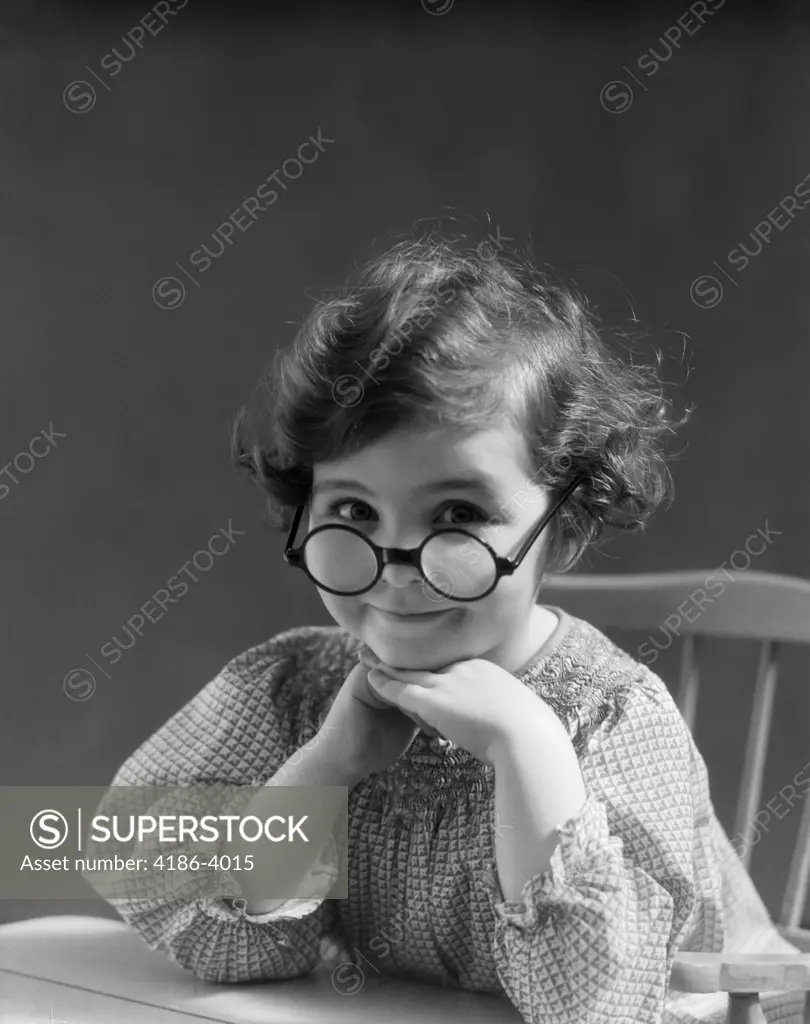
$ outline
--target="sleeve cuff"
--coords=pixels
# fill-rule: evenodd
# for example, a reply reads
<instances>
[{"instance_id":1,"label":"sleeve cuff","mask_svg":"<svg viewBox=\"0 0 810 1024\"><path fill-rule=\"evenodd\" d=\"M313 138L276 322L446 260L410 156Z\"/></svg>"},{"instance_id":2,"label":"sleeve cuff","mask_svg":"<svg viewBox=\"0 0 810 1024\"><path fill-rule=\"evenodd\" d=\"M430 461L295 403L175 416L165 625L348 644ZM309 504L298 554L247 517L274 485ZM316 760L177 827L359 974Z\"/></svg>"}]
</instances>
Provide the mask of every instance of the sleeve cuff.
<instances>
[{"instance_id":1,"label":"sleeve cuff","mask_svg":"<svg viewBox=\"0 0 810 1024\"><path fill-rule=\"evenodd\" d=\"M210 916L220 920L230 921L244 919L259 924L290 919L300 919L314 912L328 896L339 874L339 854L334 833L302 885L307 896L275 900L272 909L258 914L247 913L247 900L243 897L234 898L219 896L198 901L199 907ZM222 879L228 891L242 890L231 872L222 872Z\"/></svg>"},{"instance_id":2,"label":"sleeve cuff","mask_svg":"<svg viewBox=\"0 0 810 1024\"><path fill-rule=\"evenodd\" d=\"M494 860L484 871L484 884L494 913L499 921L515 926L524 931L531 931L537 928L539 922L538 911L543 919L582 897L576 888L576 882L587 873L589 880L596 872L614 874L606 865L607 850L616 849L621 860L621 839L610 836L605 804L590 792L581 810L556 828L559 840L550 860L549 868L527 880L523 887L520 901L505 901L501 889ZM609 878L600 879L600 889L606 881L612 887Z\"/></svg>"},{"instance_id":3,"label":"sleeve cuff","mask_svg":"<svg viewBox=\"0 0 810 1024\"><path fill-rule=\"evenodd\" d=\"M278 901L279 905L271 910L260 914L251 914L246 911L247 901L243 898L232 899L224 897L215 897L199 901L200 909L210 917L224 921L236 921L242 919L258 924L267 924L292 919L300 919L316 911L323 902L323 898L295 898Z\"/></svg>"}]
</instances>

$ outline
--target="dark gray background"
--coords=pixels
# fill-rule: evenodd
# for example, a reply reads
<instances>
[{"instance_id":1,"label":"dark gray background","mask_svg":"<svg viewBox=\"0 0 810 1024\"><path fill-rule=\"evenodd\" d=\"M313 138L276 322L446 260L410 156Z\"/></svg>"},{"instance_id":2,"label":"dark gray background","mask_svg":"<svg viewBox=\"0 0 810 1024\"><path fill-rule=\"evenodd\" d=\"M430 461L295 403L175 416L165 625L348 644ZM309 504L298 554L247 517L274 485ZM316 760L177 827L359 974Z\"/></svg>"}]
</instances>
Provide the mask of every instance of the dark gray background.
<instances>
[{"instance_id":1,"label":"dark gray background","mask_svg":"<svg viewBox=\"0 0 810 1024\"><path fill-rule=\"evenodd\" d=\"M665 376L698 411L673 448L676 501L639 536L616 539L584 563L592 571L634 572L717 567L766 521L782 534L753 568L810 578L808 458L808 217L805 209L734 279L715 308L699 308L690 298L690 284L746 237L810 170L810 35L799 4L725 5L647 78L637 63L689 5L455 3L444 16L430 16L419 3L280 7L263 19L241 6L191 2L103 88L90 74L149 7L29 4L2 15L2 268L4 319L0 410L1 464L6 464L49 424L67 436L0 500L4 640L0 762L4 785L107 784L128 755L239 652L291 626L332 623L312 586L281 561L282 539L261 526L258 493L237 483L226 460L229 419L322 287L338 284L374 241L452 208L523 242L531 234L537 257L571 272L607 316L625 322L634 313L648 349L666 350ZM730 832L756 663L754 643L713 645L696 739L710 767L715 807ZM318 127L335 142L208 270L176 309L160 309L151 298L155 280L173 272ZM810 757L808 653L786 647L763 800L777 793ZM112 667L100 658L99 648L229 520L246 535ZM754 852L752 874L772 913L777 912L799 809L771 827ZM101 902L50 904L0 900L0 919L66 912L115 913ZM97 102L82 115L66 108L62 90L77 78L95 82ZM629 109L611 114L599 101L603 85L621 77L635 89ZM76 667L95 671L97 690L84 702L68 698L62 679ZM671 686L676 662L668 656L654 666ZM621 638L634 651L641 637Z\"/></svg>"}]
</instances>

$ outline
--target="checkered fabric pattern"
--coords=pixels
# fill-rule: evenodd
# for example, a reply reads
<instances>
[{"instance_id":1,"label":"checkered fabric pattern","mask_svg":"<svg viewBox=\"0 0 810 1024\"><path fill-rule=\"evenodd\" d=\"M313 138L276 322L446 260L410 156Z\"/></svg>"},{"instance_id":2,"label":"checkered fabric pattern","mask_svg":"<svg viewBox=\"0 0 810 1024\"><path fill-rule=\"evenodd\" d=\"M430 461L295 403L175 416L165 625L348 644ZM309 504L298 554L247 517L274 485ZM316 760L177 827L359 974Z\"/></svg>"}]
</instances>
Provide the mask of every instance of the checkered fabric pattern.
<instances>
[{"instance_id":1,"label":"checkered fabric pattern","mask_svg":"<svg viewBox=\"0 0 810 1024\"><path fill-rule=\"evenodd\" d=\"M334 984L383 973L503 995L533 1024L693 1024L724 1024L727 996L669 993L667 983L675 951L799 952L781 938L713 810L704 761L663 681L588 623L552 606L560 621L553 635L516 676L551 706L567 727L589 792L583 809L559 828L560 840L548 871L525 882L520 901L504 902L498 881L495 854L494 769L449 742L420 733L395 766L362 780L349 795L349 899L290 900L271 913L250 916L239 902L217 897L184 900L110 899L119 913L147 943L202 979L220 983L293 978L319 967L332 967ZM306 626L288 630L238 656L128 758L112 785L263 784L299 747L316 735L342 682L356 663L360 642L338 627ZM769 1024L802 1024L804 993L767 993L761 998ZM326 851L320 871L336 856Z\"/></svg>"}]
</instances>

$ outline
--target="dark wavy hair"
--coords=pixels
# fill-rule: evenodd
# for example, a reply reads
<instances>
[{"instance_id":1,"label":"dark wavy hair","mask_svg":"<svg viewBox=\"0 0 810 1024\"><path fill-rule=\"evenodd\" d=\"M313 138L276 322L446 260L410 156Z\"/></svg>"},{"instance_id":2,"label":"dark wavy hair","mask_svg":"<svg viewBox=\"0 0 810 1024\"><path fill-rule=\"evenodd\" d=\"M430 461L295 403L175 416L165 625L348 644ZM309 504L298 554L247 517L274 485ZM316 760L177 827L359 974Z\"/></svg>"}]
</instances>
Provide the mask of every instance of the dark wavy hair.
<instances>
[{"instance_id":1,"label":"dark wavy hair","mask_svg":"<svg viewBox=\"0 0 810 1024\"><path fill-rule=\"evenodd\" d=\"M527 252L507 248L500 239L475 245L463 235L447 239L434 230L418 238L410 234L370 261L345 288L318 301L301 325L291 345L276 352L273 363L237 413L231 429L231 460L234 468L266 493L266 521L271 528L289 530L293 510L309 498L314 464L352 455L397 428L448 427L464 434L502 425L507 418L525 439L530 479L558 494L579 475L581 482L550 523L544 574L570 570L608 526L624 531L642 528L663 500L673 498L673 486L660 441L688 420L692 410L674 420L656 368L626 363L610 347L593 311L578 291L536 267Z\"/></svg>"}]
</instances>

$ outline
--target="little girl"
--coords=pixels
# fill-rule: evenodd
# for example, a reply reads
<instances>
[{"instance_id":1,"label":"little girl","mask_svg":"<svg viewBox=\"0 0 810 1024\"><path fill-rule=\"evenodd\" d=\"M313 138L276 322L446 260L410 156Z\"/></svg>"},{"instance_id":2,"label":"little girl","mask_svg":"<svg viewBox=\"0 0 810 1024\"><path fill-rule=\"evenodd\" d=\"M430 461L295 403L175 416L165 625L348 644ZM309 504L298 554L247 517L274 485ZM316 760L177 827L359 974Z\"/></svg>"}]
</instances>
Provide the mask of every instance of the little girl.
<instances>
[{"instance_id":1,"label":"little girl","mask_svg":"<svg viewBox=\"0 0 810 1024\"><path fill-rule=\"evenodd\" d=\"M111 900L147 943L199 977L216 983L289 979L328 965L339 993L357 992L368 970L503 994L531 1024L723 1022L727 996L670 994L667 981L676 951L797 952L781 939L712 809L705 764L663 681L587 622L538 602L544 576L572 568L605 528L641 528L672 485L658 442L675 427L654 371L627 364L609 350L584 302L493 236L477 247L435 234L403 240L367 266L354 285L317 305L234 423L233 462L264 490L272 524L289 532L284 558L313 582L336 626L291 628L237 656L124 763L112 785L234 784L345 785L349 788L348 899L326 899L337 868L332 841L312 867L306 899ZM802 993L771 993L762 999L769 1020L801 1024Z\"/></svg>"}]
</instances>

